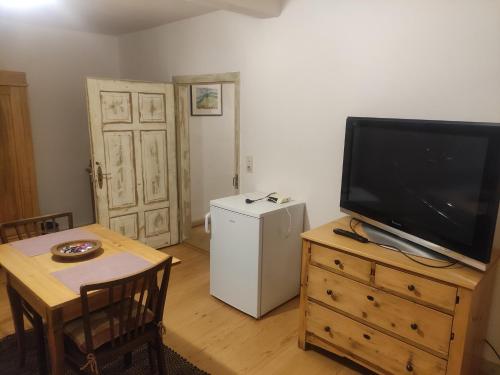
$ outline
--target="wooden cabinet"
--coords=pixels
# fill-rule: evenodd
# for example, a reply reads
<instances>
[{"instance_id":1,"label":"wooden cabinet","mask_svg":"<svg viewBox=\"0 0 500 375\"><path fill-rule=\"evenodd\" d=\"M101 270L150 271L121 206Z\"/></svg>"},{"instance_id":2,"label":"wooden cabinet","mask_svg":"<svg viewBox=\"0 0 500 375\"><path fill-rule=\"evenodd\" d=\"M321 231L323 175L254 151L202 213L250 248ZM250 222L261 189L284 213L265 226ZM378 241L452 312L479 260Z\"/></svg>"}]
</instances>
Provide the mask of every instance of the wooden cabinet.
<instances>
[{"instance_id":1,"label":"wooden cabinet","mask_svg":"<svg viewBox=\"0 0 500 375\"><path fill-rule=\"evenodd\" d=\"M13 220L35 216L38 214L38 203L31 131L27 95L27 84L25 74L20 72L0 71L0 198L0 223Z\"/></svg>"},{"instance_id":2,"label":"wooden cabinet","mask_svg":"<svg viewBox=\"0 0 500 375\"><path fill-rule=\"evenodd\" d=\"M370 244L363 244L333 233L334 228L349 229L348 218L343 218L303 234L299 346L304 349L313 345L350 359L378 373L385 374L442 375L475 374L479 364L484 340L492 287L496 266L483 273L458 264L448 268L431 268L413 262L399 253ZM439 265L443 262L426 259L420 260L432 265Z\"/></svg>"}]
</instances>

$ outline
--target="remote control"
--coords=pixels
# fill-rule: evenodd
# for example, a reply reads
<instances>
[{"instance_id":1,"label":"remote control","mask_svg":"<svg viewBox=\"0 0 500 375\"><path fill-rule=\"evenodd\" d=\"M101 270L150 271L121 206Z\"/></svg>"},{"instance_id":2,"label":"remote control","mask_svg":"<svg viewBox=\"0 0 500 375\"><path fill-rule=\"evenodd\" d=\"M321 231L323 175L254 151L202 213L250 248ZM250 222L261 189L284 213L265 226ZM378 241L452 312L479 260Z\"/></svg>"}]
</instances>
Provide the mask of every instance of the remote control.
<instances>
[{"instance_id":1,"label":"remote control","mask_svg":"<svg viewBox=\"0 0 500 375\"><path fill-rule=\"evenodd\" d=\"M364 237L353 232L338 228L336 228L333 230L335 234L345 236L360 242L364 243L368 243L369 241L368 239Z\"/></svg>"}]
</instances>

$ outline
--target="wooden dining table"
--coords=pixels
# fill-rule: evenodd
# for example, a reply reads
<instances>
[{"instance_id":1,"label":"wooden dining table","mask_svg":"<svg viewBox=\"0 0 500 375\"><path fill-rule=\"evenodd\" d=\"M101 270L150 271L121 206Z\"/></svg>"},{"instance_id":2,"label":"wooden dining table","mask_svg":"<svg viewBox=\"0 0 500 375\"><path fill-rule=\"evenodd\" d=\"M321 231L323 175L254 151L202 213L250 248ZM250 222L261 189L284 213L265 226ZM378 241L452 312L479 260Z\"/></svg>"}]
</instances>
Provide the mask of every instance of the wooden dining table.
<instances>
[{"instance_id":1,"label":"wooden dining table","mask_svg":"<svg viewBox=\"0 0 500 375\"><path fill-rule=\"evenodd\" d=\"M55 259L50 251L36 256L27 256L10 244L0 245L0 265L5 269L7 278L7 285L11 287L40 314L46 323L48 344L52 375L62 375L64 371L64 353L63 328L65 323L82 315L80 296L69 288L53 275L53 272L63 270L95 259L99 259L126 252L144 259L155 265L168 258L168 254L154 249L142 243L125 237L98 224L92 224L81 228L100 237L102 244L102 251L92 258L79 261L65 262ZM95 308L105 305L107 300L103 294L96 293L90 303ZM173 264L181 263L179 259L173 257Z\"/></svg>"}]
</instances>

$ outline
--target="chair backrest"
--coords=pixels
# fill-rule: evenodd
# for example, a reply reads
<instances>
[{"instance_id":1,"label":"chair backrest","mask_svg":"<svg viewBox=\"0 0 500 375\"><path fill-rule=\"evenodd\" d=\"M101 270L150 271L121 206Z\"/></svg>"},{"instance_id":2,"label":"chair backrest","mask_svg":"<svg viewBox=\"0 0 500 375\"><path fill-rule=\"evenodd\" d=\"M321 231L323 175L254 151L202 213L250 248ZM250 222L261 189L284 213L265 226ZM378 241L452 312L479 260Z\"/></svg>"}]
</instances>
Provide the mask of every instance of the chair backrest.
<instances>
[{"instance_id":1,"label":"chair backrest","mask_svg":"<svg viewBox=\"0 0 500 375\"><path fill-rule=\"evenodd\" d=\"M84 330L87 354L95 351L92 335L91 320L91 312L89 306L89 292L100 291L107 295L107 302L109 325L109 337L112 348L121 347L145 332L151 330L147 329L154 326L155 329L161 329L164 309L172 262L172 256L157 265L139 273L123 278L95 284L82 285L80 289ZM163 271L160 286L158 289L158 276L159 271ZM138 300L134 299L138 294Z\"/></svg>"},{"instance_id":2,"label":"chair backrest","mask_svg":"<svg viewBox=\"0 0 500 375\"><path fill-rule=\"evenodd\" d=\"M10 242L38 236L59 231L60 230L69 229L73 229L73 217L71 212L67 212L61 213L40 216L3 223L0 224L0 237L1 243L6 243Z\"/></svg>"}]
</instances>

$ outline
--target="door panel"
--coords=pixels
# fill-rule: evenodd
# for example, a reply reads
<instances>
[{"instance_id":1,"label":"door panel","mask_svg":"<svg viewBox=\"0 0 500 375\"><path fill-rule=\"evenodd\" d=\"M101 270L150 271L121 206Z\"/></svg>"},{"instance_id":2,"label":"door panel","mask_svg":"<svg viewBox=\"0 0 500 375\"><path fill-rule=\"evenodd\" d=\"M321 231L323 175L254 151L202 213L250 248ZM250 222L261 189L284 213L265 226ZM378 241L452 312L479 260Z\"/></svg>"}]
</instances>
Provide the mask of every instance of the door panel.
<instances>
[{"instance_id":1,"label":"door panel","mask_svg":"<svg viewBox=\"0 0 500 375\"><path fill-rule=\"evenodd\" d=\"M157 248L178 243L177 200L177 187L173 88L172 84L108 80L87 79L88 108L89 112L96 214L98 222L118 232Z\"/></svg>"},{"instance_id":2,"label":"door panel","mask_svg":"<svg viewBox=\"0 0 500 375\"><path fill-rule=\"evenodd\" d=\"M146 236L149 237L169 232L169 208L162 208L156 210L146 211L145 214Z\"/></svg>"},{"instance_id":3,"label":"door panel","mask_svg":"<svg viewBox=\"0 0 500 375\"><path fill-rule=\"evenodd\" d=\"M165 162L167 149L166 140L166 131L141 131L142 146L142 165L144 185L144 199L145 203L149 203L168 200L168 167Z\"/></svg>"},{"instance_id":4,"label":"door panel","mask_svg":"<svg viewBox=\"0 0 500 375\"><path fill-rule=\"evenodd\" d=\"M141 123L160 122L165 122L165 95L161 94L157 94L139 93L139 105L140 121Z\"/></svg>"},{"instance_id":5,"label":"door panel","mask_svg":"<svg viewBox=\"0 0 500 375\"><path fill-rule=\"evenodd\" d=\"M136 184L134 158L133 132L104 132L104 145L106 157L106 166L107 174L111 177L107 178L109 209L113 209L133 206L137 206L136 194Z\"/></svg>"},{"instance_id":6,"label":"door panel","mask_svg":"<svg viewBox=\"0 0 500 375\"><path fill-rule=\"evenodd\" d=\"M119 216L110 218L110 228L114 231L133 239L138 239L138 216L136 212L132 214Z\"/></svg>"},{"instance_id":7,"label":"door panel","mask_svg":"<svg viewBox=\"0 0 500 375\"><path fill-rule=\"evenodd\" d=\"M118 123L132 123L132 115L131 92L109 92L101 91L100 95L101 99L101 106L102 122L103 124Z\"/></svg>"}]
</instances>

